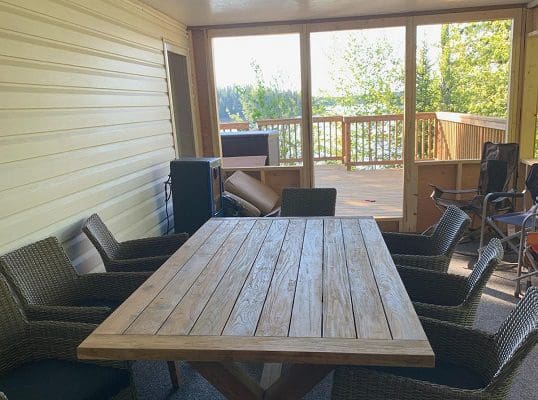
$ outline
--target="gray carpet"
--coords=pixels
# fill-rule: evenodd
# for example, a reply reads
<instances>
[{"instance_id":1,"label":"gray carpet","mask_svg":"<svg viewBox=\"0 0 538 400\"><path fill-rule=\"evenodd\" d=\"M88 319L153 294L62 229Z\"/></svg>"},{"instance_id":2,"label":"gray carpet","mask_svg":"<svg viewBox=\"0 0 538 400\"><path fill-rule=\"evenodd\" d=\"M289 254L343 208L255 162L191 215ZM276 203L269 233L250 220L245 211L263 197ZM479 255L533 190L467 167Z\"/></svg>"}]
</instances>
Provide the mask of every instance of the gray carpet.
<instances>
[{"instance_id":1,"label":"gray carpet","mask_svg":"<svg viewBox=\"0 0 538 400\"><path fill-rule=\"evenodd\" d=\"M139 399L158 400L164 399L175 400L218 400L225 399L213 387L185 363L181 364L183 379L181 387L174 391L171 386L167 368L165 362L136 362L135 367L135 381L138 393ZM476 327L485 331L494 332L506 317L517 301L513 296L513 282L508 280L516 275L513 270L503 270L495 272L484 293L478 312ZM510 397L511 400L534 400L538 398L538 347L527 358L515 380ZM330 399L332 378L330 375L317 386L304 398L308 400L315 400ZM450 272L466 275L471 271L467 267L471 258L456 255L450 267ZM248 365L244 367L252 377L259 379L261 373L259 365ZM534 280L533 284L538 285L538 280Z\"/></svg>"}]
</instances>

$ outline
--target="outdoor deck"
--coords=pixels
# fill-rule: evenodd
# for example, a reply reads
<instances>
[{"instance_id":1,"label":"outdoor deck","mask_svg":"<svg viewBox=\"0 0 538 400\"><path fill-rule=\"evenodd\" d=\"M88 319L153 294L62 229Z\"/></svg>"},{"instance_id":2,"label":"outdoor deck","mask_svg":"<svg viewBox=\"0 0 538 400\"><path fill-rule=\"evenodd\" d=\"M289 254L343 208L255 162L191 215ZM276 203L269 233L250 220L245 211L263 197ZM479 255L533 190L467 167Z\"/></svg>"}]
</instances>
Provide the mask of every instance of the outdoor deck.
<instances>
[{"instance_id":1,"label":"outdoor deck","mask_svg":"<svg viewBox=\"0 0 538 400\"><path fill-rule=\"evenodd\" d=\"M393 217L397 218L402 216L403 186L403 169L399 168L389 169L347 171L344 165L316 165L314 169L315 173L315 187L335 187L337 191L336 215L340 216L357 215L372 215L378 217Z\"/></svg>"}]
</instances>

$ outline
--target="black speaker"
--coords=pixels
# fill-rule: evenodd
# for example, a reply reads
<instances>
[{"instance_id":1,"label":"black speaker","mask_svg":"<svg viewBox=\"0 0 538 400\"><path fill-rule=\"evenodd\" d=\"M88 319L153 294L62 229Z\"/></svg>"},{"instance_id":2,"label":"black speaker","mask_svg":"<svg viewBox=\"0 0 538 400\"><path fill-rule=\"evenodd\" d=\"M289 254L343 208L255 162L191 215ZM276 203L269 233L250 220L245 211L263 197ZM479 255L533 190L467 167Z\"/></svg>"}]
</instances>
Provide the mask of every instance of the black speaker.
<instances>
[{"instance_id":1,"label":"black speaker","mask_svg":"<svg viewBox=\"0 0 538 400\"><path fill-rule=\"evenodd\" d=\"M176 233L185 232L192 234L210 218L216 216L222 216L222 198L223 184L221 174L221 158L199 158L185 157L170 161L170 171L174 218L174 229Z\"/></svg>"}]
</instances>

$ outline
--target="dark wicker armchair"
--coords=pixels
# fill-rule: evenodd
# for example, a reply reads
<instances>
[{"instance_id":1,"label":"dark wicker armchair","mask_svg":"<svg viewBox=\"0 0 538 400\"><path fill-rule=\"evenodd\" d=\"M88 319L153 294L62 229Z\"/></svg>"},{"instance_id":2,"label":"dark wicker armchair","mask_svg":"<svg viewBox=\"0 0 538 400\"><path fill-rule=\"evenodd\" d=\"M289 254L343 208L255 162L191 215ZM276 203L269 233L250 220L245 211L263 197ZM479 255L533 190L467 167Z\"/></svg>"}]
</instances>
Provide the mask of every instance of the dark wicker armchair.
<instances>
[{"instance_id":1,"label":"dark wicker armchair","mask_svg":"<svg viewBox=\"0 0 538 400\"><path fill-rule=\"evenodd\" d=\"M49 237L11 252L0 257L0 270L8 279L20 299L25 312L30 320L44 320L67 321L99 324L118 306L130 296L151 274L150 272L113 272L78 275L57 239L53 237ZM173 361L169 361L168 366L173 386L177 387L179 383L179 371Z\"/></svg>"},{"instance_id":2,"label":"dark wicker armchair","mask_svg":"<svg viewBox=\"0 0 538 400\"><path fill-rule=\"evenodd\" d=\"M149 273L124 272L106 273L95 273L83 275L78 275L57 239L53 237L49 237L6 254L0 257L0 271L7 277L20 299L27 315L30 320L46 320L69 321L91 323L100 323L137 288L147 279Z\"/></svg>"},{"instance_id":3,"label":"dark wicker armchair","mask_svg":"<svg viewBox=\"0 0 538 400\"><path fill-rule=\"evenodd\" d=\"M399 266L398 271L415 308L418 315L437 319L472 327L482 292L491 275L503 256L503 248L499 239L492 239L488 245L483 249L478 261L474 265L472 273L467 277L413 267Z\"/></svg>"},{"instance_id":4,"label":"dark wicker armchair","mask_svg":"<svg viewBox=\"0 0 538 400\"><path fill-rule=\"evenodd\" d=\"M538 341L538 287L532 287L527 293L494 335L442 321L421 317L421 321L436 355L436 367L431 369L427 368L378 368L338 367L335 372L332 396L333 400L383 399L420 400L448 400L500 400L506 398L513 380L522 362Z\"/></svg>"},{"instance_id":5,"label":"dark wicker armchair","mask_svg":"<svg viewBox=\"0 0 538 400\"><path fill-rule=\"evenodd\" d=\"M118 242L97 214L93 214L84 223L82 230L94 245L100 254L106 270L115 272L154 271L162 265L189 237L187 233L183 233L158 237L146 238L122 242Z\"/></svg>"},{"instance_id":6,"label":"dark wicker armchair","mask_svg":"<svg viewBox=\"0 0 538 400\"><path fill-rule=\"evenodd\" d=\"M335 208L337 191L333 188L283 188L282 193L281 208L280 215L284 217L298 217L321 216L335 216Z\"/></svg>"},{"instance_id":7,"label":"dark wicker armchair","mask_svg":"<svg viewBox=\"0 0 538 400\"><path fill-rule=\"evenodd\" d=\"M456 246L469 226L471 221L467 214L458 208L453 206L449 206L444 213L431 235L399 233L384 233L383 237L392 256L395 264L411 266L446 272Z\"/></svg>"},{"instance_id":8,"label":"dark wicker armchair","mask_svg":"<svg viewBox=\"0 0 538 400\"><path fill-rule=\"evenodd\" d=\"M67 400L92 399L135 399L136 395L131 376L131 372L126 363L109 363L105 365L77 362L76 355L76 348L96 327L90 324L46 321L27 321L17 304L4 278L0 276L0 391L0 399L58 399Z\"/></svg>"}]
</instances>

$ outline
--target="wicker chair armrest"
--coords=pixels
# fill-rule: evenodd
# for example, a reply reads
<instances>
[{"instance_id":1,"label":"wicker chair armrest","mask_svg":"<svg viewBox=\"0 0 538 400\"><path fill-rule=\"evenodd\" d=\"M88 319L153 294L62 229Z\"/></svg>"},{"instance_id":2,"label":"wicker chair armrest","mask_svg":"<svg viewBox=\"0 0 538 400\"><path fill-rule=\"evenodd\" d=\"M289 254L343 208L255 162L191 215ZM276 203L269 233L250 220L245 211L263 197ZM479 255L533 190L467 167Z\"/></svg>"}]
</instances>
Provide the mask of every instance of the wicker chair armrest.
<instances>
[{"instance_id":1,"label":"wicker chair armrest","mask_svg":"<svg viewBox=\"0 0 538 400\"><path fill-rule=\"evenodd\" d=\"M457 389L446 386L395 375L371 368L343 366L337 368L335 372L334 379L332 400L363 399L390 399L411 400L427 398L433 400L443 400L447 399L456 400L475 400L478 398L476 390Z\"/></svg>"},{"instance_id":2,"label":"wicker chair armrest","mask_svg":"<svg viewBox=\"0 0 538 400\"><path fill-rule=\"evenodd\" d=\"M85 362L110 367L129 369L131 363L122 361L82 361L78 359L77 352L77 348L83 340L89 336L97 326L96 324L65 322L53 321L33 321L29 323L30 335L32 339L33 353L35 357L40 359L47 358L59 359L80 362Z\"/></svg>"},{"instance_id":3,"label":"wicker chair armrest","mask_svg":"<svg viewBox=\"0 0 538 400\"><path fill-rule=\"evenodd\" d=\"M111 260L106 262L106 268L108 272L137 272L141 273L145 272L150 274L159 268L162 264L168 260L169 256L167 254L166 256L148 257L141 258L123 259L119 259Z\"/></svg>"},{"instance_id":4,"label":"wicker chair armrest","mask_svg":"<svg viewBox=\"0 0 538 400\"><path fill-rule=\"evenodd\" d=\"M437 271L445 273L447 272L450 260L447 256L443 255L416 255L396 254L392 254L392 258L397 265L414 267L429 270Z\"/></svg>"},{"instance_id":5,"label":"wicker chair armrest","mask_svg":"<svg viewBox=\"0 0 538 400\"><path fill-rule=\"evenodd\" d=\"M127 241L120 243L120 258L124 259L149 257L171 255L175 252L188 240L189 236L187 233L181 233L164 236L145 238Z\"/></svg>"},{"instance_id":6,"label":"wicker chair armrest","mask_svg":"<svg viewBox=\"0 0 538 400\"><path fill-rule=\"evenodd\" d=\"M466 281L465 277L434 270L428 270L423 268L408 266L402 266L398 265L397 269L408 293L412 301L434 304L458 304L461 300L461 294Z\"/></svg>"},{"instance_id":7,"label":"wicker chair armrest","mask_svg":"<svg viewBox=\"0 0 538 400\"><path fill-rule=\"evenodd\" d=\"M493 371L497 369L497 360L494 335L481 331L452 323L420 316L420 320L434 352L438 358L459 365L467 367L485 376L491 375Z\"/></svg>"},{"instance_id":8,"label":"wicker chair armrest","mask_svg":"<svg viewBox=\"0 0 538 400\"><path fill-rule=\"evenodd\" d=\"M151 274L146 272L109 272L105 273L92 273L79 276L77 280L77 285L84 299L94 299L116 301L122 302L134 292Z\"/></svg>"},{"instance_id":9,"label":"wicker chair armrest","mask_svg":"<svg viewBox=\"0 0 538 400\"><path fill-rule=\"evenodd\" d=\"M102 322L110 313L110 309L106 307L90 307L68 306L31 305L26 306L27 317L31 320L37 320L81 322L97 324Z\"/></svg>"},{"instance_id":10,"label":"wicker chair armrest","mask_svg":"<svg viewBox=\"0 0 538 400\"><path fill-rule=\"evenodd\" d=\"M96 324L53 321L31 321L29 324L30 334L34 348L34 352L37 352L39 358L45 358L64 359L73 361L77 360L76 350L78 345L96 328Z\"/></svg>"},{"instance_id":11,"label":"wicker chair armrest","mask_svg":"<svg viewBox=\"0 0 538 400\"><path fill-rule=\"evenodd\" d=\"M391 254L428 254L428 252L431 247L431 237L426 235L403 233L386 232L382 234L385 242Z\"/></svg>"}]
</instances>

